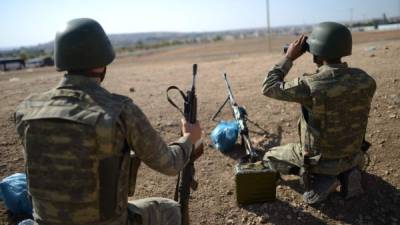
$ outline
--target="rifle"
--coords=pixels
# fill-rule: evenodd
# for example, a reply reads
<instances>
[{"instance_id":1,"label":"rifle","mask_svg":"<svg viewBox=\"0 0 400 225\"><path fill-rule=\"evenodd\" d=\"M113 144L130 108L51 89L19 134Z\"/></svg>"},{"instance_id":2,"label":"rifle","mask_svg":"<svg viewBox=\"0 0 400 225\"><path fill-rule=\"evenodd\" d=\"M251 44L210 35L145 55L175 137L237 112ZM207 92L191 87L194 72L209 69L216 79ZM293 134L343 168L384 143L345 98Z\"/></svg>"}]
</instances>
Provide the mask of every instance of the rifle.
<instances>
[{"instance_id":1,"label":"rifle","mask_svg":"<svg viewBox=\"0 0 400 225\"><path fill-rule=\"evenodd\" d=\"M223 74L224 78L227 88L227 92L228 96L224 102L219 108L216 113L212 116L212 120L214 121L218 114L219 114L226 104L229 101L232 111L233 116L238 123L239 127L239 133L241 137L241 145L244 146L244 147L246 151L246 155L243 159L253 162L257 161L258 155L252 145L251 141L249 137L249 131L247 126L248 116L246 109L243 107L238 105L233 95L229 81L226 73Z\"/></svg>"},{"instance_id":2,"label":"rifle","mask_svg":"<svg viewBox=\"0 0 400 225\"><path fill-rule=\"evenodd\" d=\"M193 78L191 90L189 90L185 93L175 86L171 86L167 88L167 99L170 104L181 112L187 122L194 124L197 120L197 99L195 91L195 79L197 72L197 64L193 64ZM190 161L188 163L179 174L177 182L175 191L174 200L180 204L181 208L182 221L182 225L189 225L189 205L190 189L195 190L197 189L197 183L194 179L195 172L194 163L195 157L191 157ZM184 112L173 102L169 96L169 90L177 90L182 97L184 101ZM193 151L198 148L203 148L202 144L199 146L192 146Z\"/></svg>"}]
</instances>

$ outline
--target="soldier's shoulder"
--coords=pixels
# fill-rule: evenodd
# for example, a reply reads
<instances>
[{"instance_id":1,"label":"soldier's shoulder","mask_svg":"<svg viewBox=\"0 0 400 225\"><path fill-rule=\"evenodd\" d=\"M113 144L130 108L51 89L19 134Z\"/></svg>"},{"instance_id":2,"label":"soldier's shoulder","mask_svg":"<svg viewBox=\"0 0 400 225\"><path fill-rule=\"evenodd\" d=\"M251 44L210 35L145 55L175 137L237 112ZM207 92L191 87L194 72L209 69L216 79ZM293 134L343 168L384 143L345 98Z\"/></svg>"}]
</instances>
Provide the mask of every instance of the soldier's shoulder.
<instances>
[{"instance_id":1,"label":"soldier's shoulder","mask_svg":"<svg viewBox=\"0 0 400 225\"><path fill-rule=\"evenodd\" d=\"M314 86L315 86L315 84L322 80L324 80L329 77L329 73L325 72L327 71L323 71L321 72L318 71L314 73L305 73L301 76L300 77L299 81L300 81L304 84L310 87L310 88Z\"/></svg>"},{"instance_id":2,"label":"soldier's shoulder","mask_svg":"<svg viewBox=\"0 0 400 225\"><path fill-rule=\"evenodd\" d=\"M132 101L132 99L127 96L114 93L111 94L113 99L118 102L123 103L127 103Z\"/></svg>"},{"instance_id":3,"label":"soldier's shoulder","mask_svg":"<svg viewBox=\"0 0 400 225\"><path fill-rule=\"evenodd\" d=\"M375 86L376 85L376 81L375 80L372 76L365 71L359 68L349 68L349 73L354 77L356 77L359 81L360 82L370 83L370 84Z\"/></svg>"},{"instance_id":4,"label":"soldier's shoulder","mask_svg":"<svg viewBox=\"0 0 400 225\"><path fill-rule=\"evenodd\" d=\"M33 93L28 96L25 100L32 101L45 101L51 99L52 95L53 97L54 89L50 89L50 90L44 92L38 93Z\"/></svg>"},{"instance_id":5,"label":"soldier's shoulder","mask_svg":"<svg viewBox=\"0 0 400 225\"><path fill-rule=\"evenodd\" d=\"M311 82L317 73L304 73L300 76L299 77L299 81L303 81L306 85L310 80Z\"/></svg>"},{"instance_id":6,"label":"soldier's shoulder","mask_svg":"<svg viewBox=\"0 0 400 225\"><path fill-rule=\"evenodd\" d=\"M111 109L121 108L121 106L125 103L130 101L130 98L126 96L121 95L109 92L109 91L101 87L99 87L94 90L85 90L84 92L93 99L95 103L101 106L106 109Z\"/></svg>"},{"instance_id":7,"label":"soldier's shoulder","mask_svg":"<svg viewBox=\"0 0 400 225\"><path fill-rule=\"evenodd\" d=\"M371 75L362 69L360 68L349 68L353 71L355 71L353 72L369 78L372 79L374 79Z\"/></svg>"},{"instance_id":8,"label":"soldier's shoulder","mask_svg":"<svg viewBox=\"0 0 400 225\"><path fill-rule=\"evenodd\" d=\"M119 99L118 102L119 100L122 104L122 115L124 115L128 117L135 116L140 116L144 113L143 112L139 106L130 98L126 96L120 95L115 95L115 97Z\"/></svg>"},{"instance_id":9,"label":"soldier's shoulder","mask_svg":"<svg viewBox=\"0 0 400 225\"><path fill-rule=\"evenodd\" d=\"M303 73L301 77L308 78L317 73Z\"/></svg>"},{"instance_id":10,"label":"soldier's shoulder","mask_svg":"<svg viewBox=\"0 0 400 225\"><path fill-rule=\"evenodd\" d=\"M331 79L333 75L333 70L331 69L322 69L324 70L319 70L312 74L310 74L309 79L309 80L316 81L320 80Z\"/></svg>"},{"instance_id":11,"label":"soldier's shoulder","mask_svg":"<svg viewBox=\"0 0 400 225\"><path fill-rule=\"evenodd\" d=\"M112 93L112 96L115 102L121 107L123 114L131 114L140 111L139 107L136 105L130 97L118 94Z\"/></svg>"},{"instance_id":12,"label":"soldier's shoulder","mask_svg":"<svg viewBox=\"0 0 400 225\"><path fill-rule=\"evenodd\" d=\"M50 90L45 92L39 93L33 93L28 96L21 102L17 108L17 109L22 107L25 106L35 105L35 103L42 103L50 100L52 95L52 91L54 90Z\"/></svg>"}]
</instances>

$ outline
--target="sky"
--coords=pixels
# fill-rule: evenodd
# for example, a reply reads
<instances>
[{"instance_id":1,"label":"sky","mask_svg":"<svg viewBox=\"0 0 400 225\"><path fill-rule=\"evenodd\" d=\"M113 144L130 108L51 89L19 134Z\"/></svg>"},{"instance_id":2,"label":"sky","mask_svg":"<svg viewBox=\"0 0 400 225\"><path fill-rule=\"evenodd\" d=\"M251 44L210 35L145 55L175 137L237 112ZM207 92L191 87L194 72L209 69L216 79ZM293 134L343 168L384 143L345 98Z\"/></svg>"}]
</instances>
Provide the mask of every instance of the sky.
<instances>
[{"instance_id":1,"label":"sky","mask_svg":"<svg viewBox=\"0 0 400 225\"><path fill-rule=\"evenodd\" d=\"M99 22L108 34L158 31L199 32L262 27L266 26L266 0L111 0L5 0L1 0L0 7L0 19L1 23L0 38L0 48L5 48L34 45L47 42L53 40L56 32L64 27L67 21L74 18L85 17L93 18ZM272 27L287 25L313 24L325 21L348 21L352 18L356 20L380 17L385 13L388 17L400 16L400 0L270 0L270 18Z\"/></svg>"}]
</instances>

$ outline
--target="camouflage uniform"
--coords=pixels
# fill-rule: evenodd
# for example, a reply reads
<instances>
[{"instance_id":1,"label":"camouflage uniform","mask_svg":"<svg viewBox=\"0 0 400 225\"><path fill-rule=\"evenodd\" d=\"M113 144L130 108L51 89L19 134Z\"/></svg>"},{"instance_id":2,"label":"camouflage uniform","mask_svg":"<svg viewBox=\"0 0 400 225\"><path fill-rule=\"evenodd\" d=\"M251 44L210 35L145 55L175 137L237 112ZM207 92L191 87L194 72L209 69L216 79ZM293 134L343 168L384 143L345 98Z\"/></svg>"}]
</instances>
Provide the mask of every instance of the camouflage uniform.
<instances>
[{"instance_id":1,"label":"camouflage uniform","mask_svg":"<svg viewBox=\"0 0 400 225\"><path fill-rule=\"evenodd\" d=\"M180 224L180 209L178 203L168 199L152 198L128 202L128 195L133 194L137 170L132 159L132 152L152 169L167 175L176 175L188 161L192 151L191 141L183 137L168 147L153 128L144 114L128 97L112 94L98 85L94 79L79 75L66 75L60 84L49 91L30 96L18 106L15 116L18 134L23 141L29 189L34 208L34 217L37 224L75 225L82 224L110 225L133 224Z\"/></svg>"},{"instance_id":2,"label":"camouflage uniform","mask_svg":"<svg viewBox=\"0 0 400 225\"><path fill-rule=\"evenodd\" d=\"M335 176L343 172L363 163L363 156L361 152L361 145L365 136L371 101L376 88L376 84L373 78L360 69L349 68L346 63L320 66L315 74L306 74L288 82L282 81L292 66L292 61L285 58L270 71L263 83L262 91L264 95L280 100L301 103L301 116L298 126L300 142L276 147L266 153L264 158L273 167L284 174L297 173L304 165L304 156L307 152L312 166L310 173L331 175Z\"/></svg>"}]
</instances>

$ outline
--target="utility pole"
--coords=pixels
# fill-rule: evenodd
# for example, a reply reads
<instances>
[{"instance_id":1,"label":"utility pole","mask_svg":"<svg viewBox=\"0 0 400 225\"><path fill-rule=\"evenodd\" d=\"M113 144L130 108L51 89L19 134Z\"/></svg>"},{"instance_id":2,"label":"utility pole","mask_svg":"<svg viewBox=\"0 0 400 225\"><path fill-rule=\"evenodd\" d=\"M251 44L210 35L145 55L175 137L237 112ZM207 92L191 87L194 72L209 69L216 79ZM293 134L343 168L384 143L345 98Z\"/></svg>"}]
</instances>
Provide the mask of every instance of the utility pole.
<instances>
[{"instance_id":1,"label":"utility pole","mask_svg":"<svg viewBox=\"0 0 400 225\"><path fill-rule=\"evenodd\" d=\"M353 19L354 9L352 8L348 9L350 10L350 29L354 28L353 27Z\"/></svg>"},{"instance_id":2,"label":"utility pole","mask_svg":"<svg viewBox=\"0 0 400 225\"><path fill-rule=\"evenodd\" d=\"M266 0L266 17L267 27L267 31L268 47L268 51L271 52L271 37L270 20L270 13L269 4L269 0Z\"/></svg>"},{"instance_id":3,"label":"utility pole","mask_svg":"<svg viewBox=\"0 0 400 225\"><path fill-rule=\"evenodd\" d=\"M400 24L398 23L400 23L400 0L399 1L398 8L399 6L398 10L399 10L398 14L399 12L398 17L398 19L396 23L398 24L398 28L400 28Z\"/></svg>"}]
</instances>

